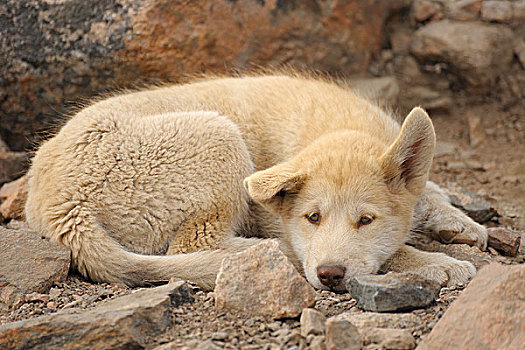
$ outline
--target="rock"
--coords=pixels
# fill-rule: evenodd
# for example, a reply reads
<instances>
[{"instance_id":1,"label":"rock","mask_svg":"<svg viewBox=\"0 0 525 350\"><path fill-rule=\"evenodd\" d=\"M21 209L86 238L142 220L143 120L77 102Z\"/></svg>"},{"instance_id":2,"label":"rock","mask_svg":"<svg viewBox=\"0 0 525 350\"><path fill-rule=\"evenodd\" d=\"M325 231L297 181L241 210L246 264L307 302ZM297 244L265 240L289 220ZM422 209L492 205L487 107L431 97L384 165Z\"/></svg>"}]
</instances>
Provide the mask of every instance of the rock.
<instances>
[{"instance_id":1,"label":"rock","mask_svg":"<svg viewBox=\"0 0 525 350\"><path fill-rule=\"evenodd\" d=\"M517 39L514 46L514 51L518 59L518 60L524 69L525 69L525 40L521 39Z\"/></svg>"},{"instance_id":2,"label":"rock","mask_svg":"<svg viewBox=\"0 0 525 350\"><path fill-rule=\"evenodd\" d=\"M392 349L407 350L414 349L416 345L415 340L410 331L403 329L379 328L364 328L360 330L365 345L374 344L378 344L381 349Z\"/></svg>"},{"instance_id":3,"label":"rock","mask_svg":"<svg viewBox=\"0 0 525 350\"><path fill-rule=\"evenodd\" d=\"M501 227L496 228L488 228L488 243L489 247L492 247L503 253L505 255L513 257L517 255L521 242L521 234L506 229Z\"/></svg>"},{"instance_id":4,"label":"rock","mask_svg":"<svg viewBox=\"0 0 525 350\"><path fill-rule=\"evenodd\" d=\"M430 0L413 0L411 10L410 16L411 14L411 19L413 23L422 22L432 18L439 19L443 17L441 4L439 2Z\"/></svg>"},{"instance_id":5,"label":"rock","mask_svg":"<svg viewBox=\"0 0 525 350\"><path fill-rule=\"evenodd\" d=\"M478 115L473 115L469 114L467 117L467 121L469 137L470 145L474 147L478 146L486 140L485 130L482 124L481 119Z\"/></svg>"},{"instance_id":6,"label":"rock","mask_svg":"<svg viewBox=\"0 0 525 350\"><path fill-rule=\"evenodd\" d=\"M0 348L33 349L109 349L140 349L144 347L148 338L162 334L170 324L171 308L193 301L190 289L183 281L155 288L140 290L135 293L114 299L96 307L92 310L76 313L69 309L50 315L6 324L0 327Z\"/></svg>"},{"instance_id":7,"label":"rock","mask_svg":"<svg viewBox=\"0 0 525 350\"><path fill-rule=\"evenodd\" d=\"M6 229L0 226L0 259L3 263L0 264L0 292L2 301L8 305L13 302L14 293L24 295L34 292L41 293L47 292L53 283L64 281L68 273L70 262L70 251L61 244L52 242L40 237L37 233L26 230L12 230Z\"/></svg>"},{"instance_id":8,"label":"rock","mask_svg":"<svg viewBox=\"0 0 525 350\"><path fill-rule=\"evenodd\" d=\"M525 265L507 266L494 263L482 269L445 313L428 336L423 339L418 348L422 350L434 349L522 349L525 342L524 322L525 308Z\"/></svg>"},{"instance_id":9,"label":"rock","mask_svg":"<svg viewBox=\"0 0 525 350\"><path fill-rule=\"evenodd\" d=\"M483 1L481 8L481 19L485 21L501 22L503 23L512 21L513 17L513 9L511 1L503 1L493 0L491 1Z\"/></svg>"},{"instance_id":10,"label":"rock","mask_svg":"<svg viewBox=\"0 0 525 350\"><path fill-rule=\"evenodd\" d=\"M325 323L326 319L322 313L314 309L310 308L305 308L302 312L300 320L301 326L301 334L304 338L311 334L316 335L321 335L325 333Z\"/></svg>"},{"instance_id":11,"label":"rock","mask_svg":"<svg viewBox=\"0 0 525 350\"><path fill-rule=\"evenodd\" d=\"M326 350L325 339L325 337L323 336L314 336L311 341L308 348L310 350Z\"/></svg>"},{"instance_id":12,"label":"rock","mask_svg":"<svg viewBox=\"0 0 525 350\"><path fill-rule=\"evenodd\" d=\"M417 315L410 313L382 313L368 312L362 313L346 312L332 317L332 319L342 319L347 320L360 329L365 328L395 328L408 329L417 327L423 323L423 320Z\"/></svg>"},{"instance_id":13,"label":"rock","mask_svg":"<svg viewBox=\"0 0 525 350\"><path fill-rule=\"evenodd\" d=\"M441 287L438 282L427 280L419 276L410 274L390 273L384 275L374 275L358 276L350 279L346 285L349 292L357 301L357 306L367 311L373 311L377 312L405 310L424 307L432 303L438 297Z\"/></svg>"},{"instance_id":14,"label":"rock","mask_svg":"<svg viewBox=\"0 0 525 350\"><path fill-rule=\"evenodd\" d=\"M409 51L409 49L412 33L410 29L403 26L399 26L393 29L392 33L390 35L390 45L394 54L407 54Z\"/></svg>"},{"instance_id":15,"label":"rock","mask_svg":"<svg viewBox=\"0 0 525 350\"><path fill-rule=\"evenodd\" d=\"M485 200L482 196L466 189L454 183L449 182L443 187L447 193L451 201L451 204L459 208L468 214L472 219L481 224L488 222L492 218L498 215L497 211L493 208L491 204Z\"/></svg>"},{"instance_id":16,"label":"rock","mask_svg":"<svg viewBox=\"0 0 525 350\"><path fill-rule=\"evenodd\" d=\"M457 152L457 148L455 144L445 142L441 141L436 141L436 145L434 153L435 158L436 157L440 157L442 156L455 154Z\"/></svg>"},{"instance_id":17,"label":"rock","mask_svg":"<svg viewBox=\"0 0 525 350\"><path fill-rule=\"evenodd\" d=\"M297 66L307 66L321 71L360 72L366 69L372 57L379 53L384 41L385 22L405 5L406 0L381 1L361 0L348 0L335 3L304 1L224 1L208 0L185 2L165 0L128 0L119 2L106 0L81 1L3 0L0 4L2 23L0 27L0 55L3 63L0 67L0 134L13 150L22 150L35 139L34 133L55 123L65 111L64 102L92 96L112 88L122 88L159 82L176 81L188 75L248 69L255 66L276 67L286 63Z\"/></svg>"},{"instance_id":18,"label":"rock","mask_svg":"<svg viewBox=\"0 0 525 350\"><path fill-rule=\"evenodd\" d=\"M453 103L451 96L423 86L415 86L409 90L415 105L420 105L425 109L434 111L438 110L442 110L446 111L449 110Z\"/></svg>"},{"instance_id":19,"label":"rock","mask_svg":"<svg viewBox=\"0 0 525 350\"><path fill-rule=\"evenodd\" d=\"M275 318L296 317L301 313L304 308L312 306L315 302L315 292L309 283L298 273L285 255L280 250L276 240L267 240L240 253L234 254L224 259L216 281L215 294L216 307L220 309L235 310L248 315L267 315Z\"/></svg>"},{"instance_id":20,"label":"rock","mask_svg":"<svg viewBox=\"0 0 525 350\"><path fill-rule=\"evenodd\" d=\"M359 79L350 81L349 85L365 96L372 99L377 100L384 104L391 106L396 105L398 98L400 89L395 77L386 76L388 77L371 78L367 79Z\"/></svg>"},{"instance_id":21,"label":"rock","mask_svg":"<svg viewBox=\"0 0 525 350\"><path fill-rule=\"evenodd\" d=\"M0 185L7 182L11 181L21 176L25 171L28 165L28 154L24 152L11 152L7 150L0 149Z\"/></svg>"},{"instance_id":22,"label":"rock","mask_svg":"<svg viewBox=\"0 0 525 350\"><path fill-rule=\"evenodd\" d=\"M448 17L451 19L461 21L469 21L478 18L483 0L461 0L459 1L451 2L448 7Z\"/></svg>"},{"instance_id":23,"label":"rock","mask_svg":"<svg viewBox=\"0 0 525 350\"><path fill-rule=\"evenodd\" d=\"M358 329L348 320L329 318L326 323L326 337L325 342L327 350L358 350L362 348L363 343Z\"/></svg>"},{"instance_id":24,"label":"rock","mask_svg":"<svg viewBox=\"0 0 525 350\"><path fill-rule=\"evenodd\" d=\"M28 192L27 176L23 176L12 182L4 184L0 190L0 200L3 202L0 206L0 214L5 219L24 220L24 210Z\"/></svg>"},{"instance_id":25,"label":"rock","mask_svg":"<svg viewBox=\"0 0 525 350\"><path fill-rule=\"evenodd\" d=\"M513 5L513 20L516 21L520 21L525 19L525 0L519 0L512 3Z\"/></svg>"},{"instance_id":26,"label":"rock","mask_svg":"<svg viewBox=\"0 0 525 350\"><path fill-rule=\"evenodd\" d=\"M513 40L513 32L508 28L502 26L473 22L456 22L448 20L432 22L416 31L410 47L411 51L420 61L432 63L441 62L450 65L450 70L458 74L460 81L477 91L487 91L490 86L494 85L503 68L513 60L512 46Z\"/></svg>"}]
</instances>

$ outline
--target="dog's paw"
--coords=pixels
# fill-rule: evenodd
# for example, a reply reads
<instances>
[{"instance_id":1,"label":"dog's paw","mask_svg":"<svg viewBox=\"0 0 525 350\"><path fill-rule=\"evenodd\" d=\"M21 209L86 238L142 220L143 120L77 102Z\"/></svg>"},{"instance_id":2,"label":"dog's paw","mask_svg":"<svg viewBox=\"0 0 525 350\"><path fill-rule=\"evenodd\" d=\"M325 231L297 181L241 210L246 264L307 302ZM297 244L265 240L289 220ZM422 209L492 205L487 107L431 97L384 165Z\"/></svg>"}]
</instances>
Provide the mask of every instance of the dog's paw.
<instances>
[{"instance_id":1,"label":"dog's paw","mask_svg":"<svg viewBox=\"0 0 525 350\"><path fill-rule=\"evenodd\" d=\"M442 286L446 285L450 286L460 284L464 284L474 277L476 273L476 269L472 263L455 259L442 253L435 253L435 261L433 261L427 265L422 266L411 272L419 275L425 278L439 282Z\"/></svg>"},{"instance_id":2,"label":"dog's paw","mask_svg":"<svg viewBox=\"0 0 525 350\"><path fill-rule=\"evenodd\" d=\"M487 247L488 237L487 229L483 226L477 223L465 216L466 217L452 218L447 222L442 223L439 227L437 233L437 238L445 243L466 244L472 246L476 246L482 250L486 250Z\"/></svg>"}]
</instances>

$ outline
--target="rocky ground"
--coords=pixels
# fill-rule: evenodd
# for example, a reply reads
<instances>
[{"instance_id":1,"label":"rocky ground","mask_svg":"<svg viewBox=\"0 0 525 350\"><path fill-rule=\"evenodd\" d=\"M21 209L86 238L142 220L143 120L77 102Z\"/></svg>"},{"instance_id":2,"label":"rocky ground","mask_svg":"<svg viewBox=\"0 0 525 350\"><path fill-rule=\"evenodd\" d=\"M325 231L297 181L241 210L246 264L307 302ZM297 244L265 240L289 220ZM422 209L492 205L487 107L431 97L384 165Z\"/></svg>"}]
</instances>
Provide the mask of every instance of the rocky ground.
<instances>
[{"instance_id":1,"label":"rocky ground","mask_svg":"<svg viewBox=\"0 0 525 350\"><path fill-rule=\"evenodd\" d=\"M333 8L304 5L287 7L268 2L220 2L217 18L241 16L241 32L248 37L255 27L258 40L241 40L232 52L224 52L241 34L229 39L230 26L212 32L224 42L213 49L214 37L194 42L187 39L201 34L184 32L181 39L159 34L165 20L174 25L172 33L179 33L178 27L199 21L189 7L167 4L161 0L144 3L136 0L111 2L98 0L99 9L84 16L79 29L62 14L88 11L81 1L62 2L31 0L26 5L0 6L0 22L13 25L1 26L3 49L9 59L0 96L6 121L0 128L7 145L0 139L0 183L6 183L0 190L0 348L30 348L53 349L71 348L174 349L336 349L491 348L522 349L525 339L522 328L524 309L525 173L525 47L525 1L451 0L382 1L366 29L360 28L359 14L348 23L346 6L357 6L357 13L369 14L368 1L341 1ZM350 84L390 107L401 117L416 104L428 109L436 129L438 142L430 179L448 188L454 202L490 229L491 238L487 252L464 245L446 245L416 233L409 243L422 250L443 252L457 258L470 261L479 269L487 265L468 286L442 287L429 305L410 311L379 313L359 309L356 294L312 291L288 270L287 280L298 281L302 292L298 294L277 286L256 292L267 297L257 304L249 288L240 289L246 301L236 300L237 307L223 301L233 295L223 291L207 292L187 284L152 281L149 288L131 288L116 284L94 284L70 270L69 251L28 233L22 214L27 188L23 179L8 183L23 174L29 154L21 151L51 115L49 109L61 109L64 98L72 99L107 86L112 78L124 87L140 75L152 80L177 80L183 73L195 73L203 62L209 62L209 54L217 58L210 67L216 69L228 60L235 68L247 59L259 64L304 63L325 70L349 73L368 71ZM332 42L327 50L321 43L345 27L344 37L360 37L358 42ZM179 52L196 58L190 68L168 63L177 61ZM24 30L45 38L27 46ZM251 25L251 14L261 9L265 10L258 26ZM277 301L294 305L289 314L280 314ZM315 29L320 22L337 23L334 28ZM307 20L306 30L292 19L299 16ZM302 32L292 43L285 33ZM212 1L202 1L206 11L213 12ZM312 46L301 42L317 34ZM184 48L178 51L165 43L169 41ZM322 9L322 20L312 16ZM356 51L364 55L353 61ZM130 55L137 50L146 56ZM251 313L241 312L250 305ZM267 44L278 39L279 45ZM243 57L249 51L253 57Z\"/></svg>"}]
</instances>

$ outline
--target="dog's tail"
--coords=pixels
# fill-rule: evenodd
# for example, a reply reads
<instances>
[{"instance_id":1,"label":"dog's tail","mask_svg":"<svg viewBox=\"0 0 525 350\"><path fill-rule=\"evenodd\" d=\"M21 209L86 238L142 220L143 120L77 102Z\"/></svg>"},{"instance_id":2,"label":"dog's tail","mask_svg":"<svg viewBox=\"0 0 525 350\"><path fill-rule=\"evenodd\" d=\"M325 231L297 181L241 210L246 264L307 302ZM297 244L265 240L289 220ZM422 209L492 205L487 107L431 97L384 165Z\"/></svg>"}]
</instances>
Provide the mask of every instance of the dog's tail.
<instances>
[{"instance_id":1,"label":"dog's tail","mask_svg":"<svg viewBox=\"0 0 525 350\"><path fill-rule=\"evenodd\" d=\"M162 256L136 254L127 250L111 237L96 221L88 212L81 213L77 213L61 220L54 221L51 238L57 240L72 250L72 264L82 275L98 282L122 282L129 286L139 286L148 281L165 280L175 277L193 282L203 289L213 289L222 260L227 256L235 252L241 251L259 242L259 239L251 238L230 237L225 239L224 244L225 249L215 250L206 250L193 253Z\"/></svg>"}]
</instances>

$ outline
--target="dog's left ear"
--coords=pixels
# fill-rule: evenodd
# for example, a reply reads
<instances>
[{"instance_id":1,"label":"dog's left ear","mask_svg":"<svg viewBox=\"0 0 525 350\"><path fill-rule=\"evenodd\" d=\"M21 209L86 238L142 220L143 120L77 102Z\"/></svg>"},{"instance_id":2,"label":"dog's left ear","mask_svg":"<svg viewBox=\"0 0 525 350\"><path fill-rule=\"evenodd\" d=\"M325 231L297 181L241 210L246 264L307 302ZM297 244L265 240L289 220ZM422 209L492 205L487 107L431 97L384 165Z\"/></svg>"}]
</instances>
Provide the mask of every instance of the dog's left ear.
<instances>
[{"instance_id":1,"label":"dog's left ear","mask_svg":"<svg viewBox=\"0 0 525 350\"><path fill-rule=\"evenodd\" d=\"M435 144L435 134L432 122L428 115L423 109L416 107L409 114L405 120L398 136L394 142L382 156L380 160L380 163L385 175L387 183L392 192L396 192L405 188L414 195L419 196L425 186L428 177L428 173L433 159Z\"/></svg>"},{"instance_id":2,"label":"dog's left ear","mask_svg":"<svg viewBox=\"0 0 525 350\"><path fill-rule=\"evenodd\" d=\"M282 163L265 170L257 172L248 177L244 181L244 185L251 197L255 200L274 212L279 213L281 207L283 202L287 196L293 196L300 188L306 179L306 175L296 170L291 164L286 163Z\"/></svg>"}]
</instances>

